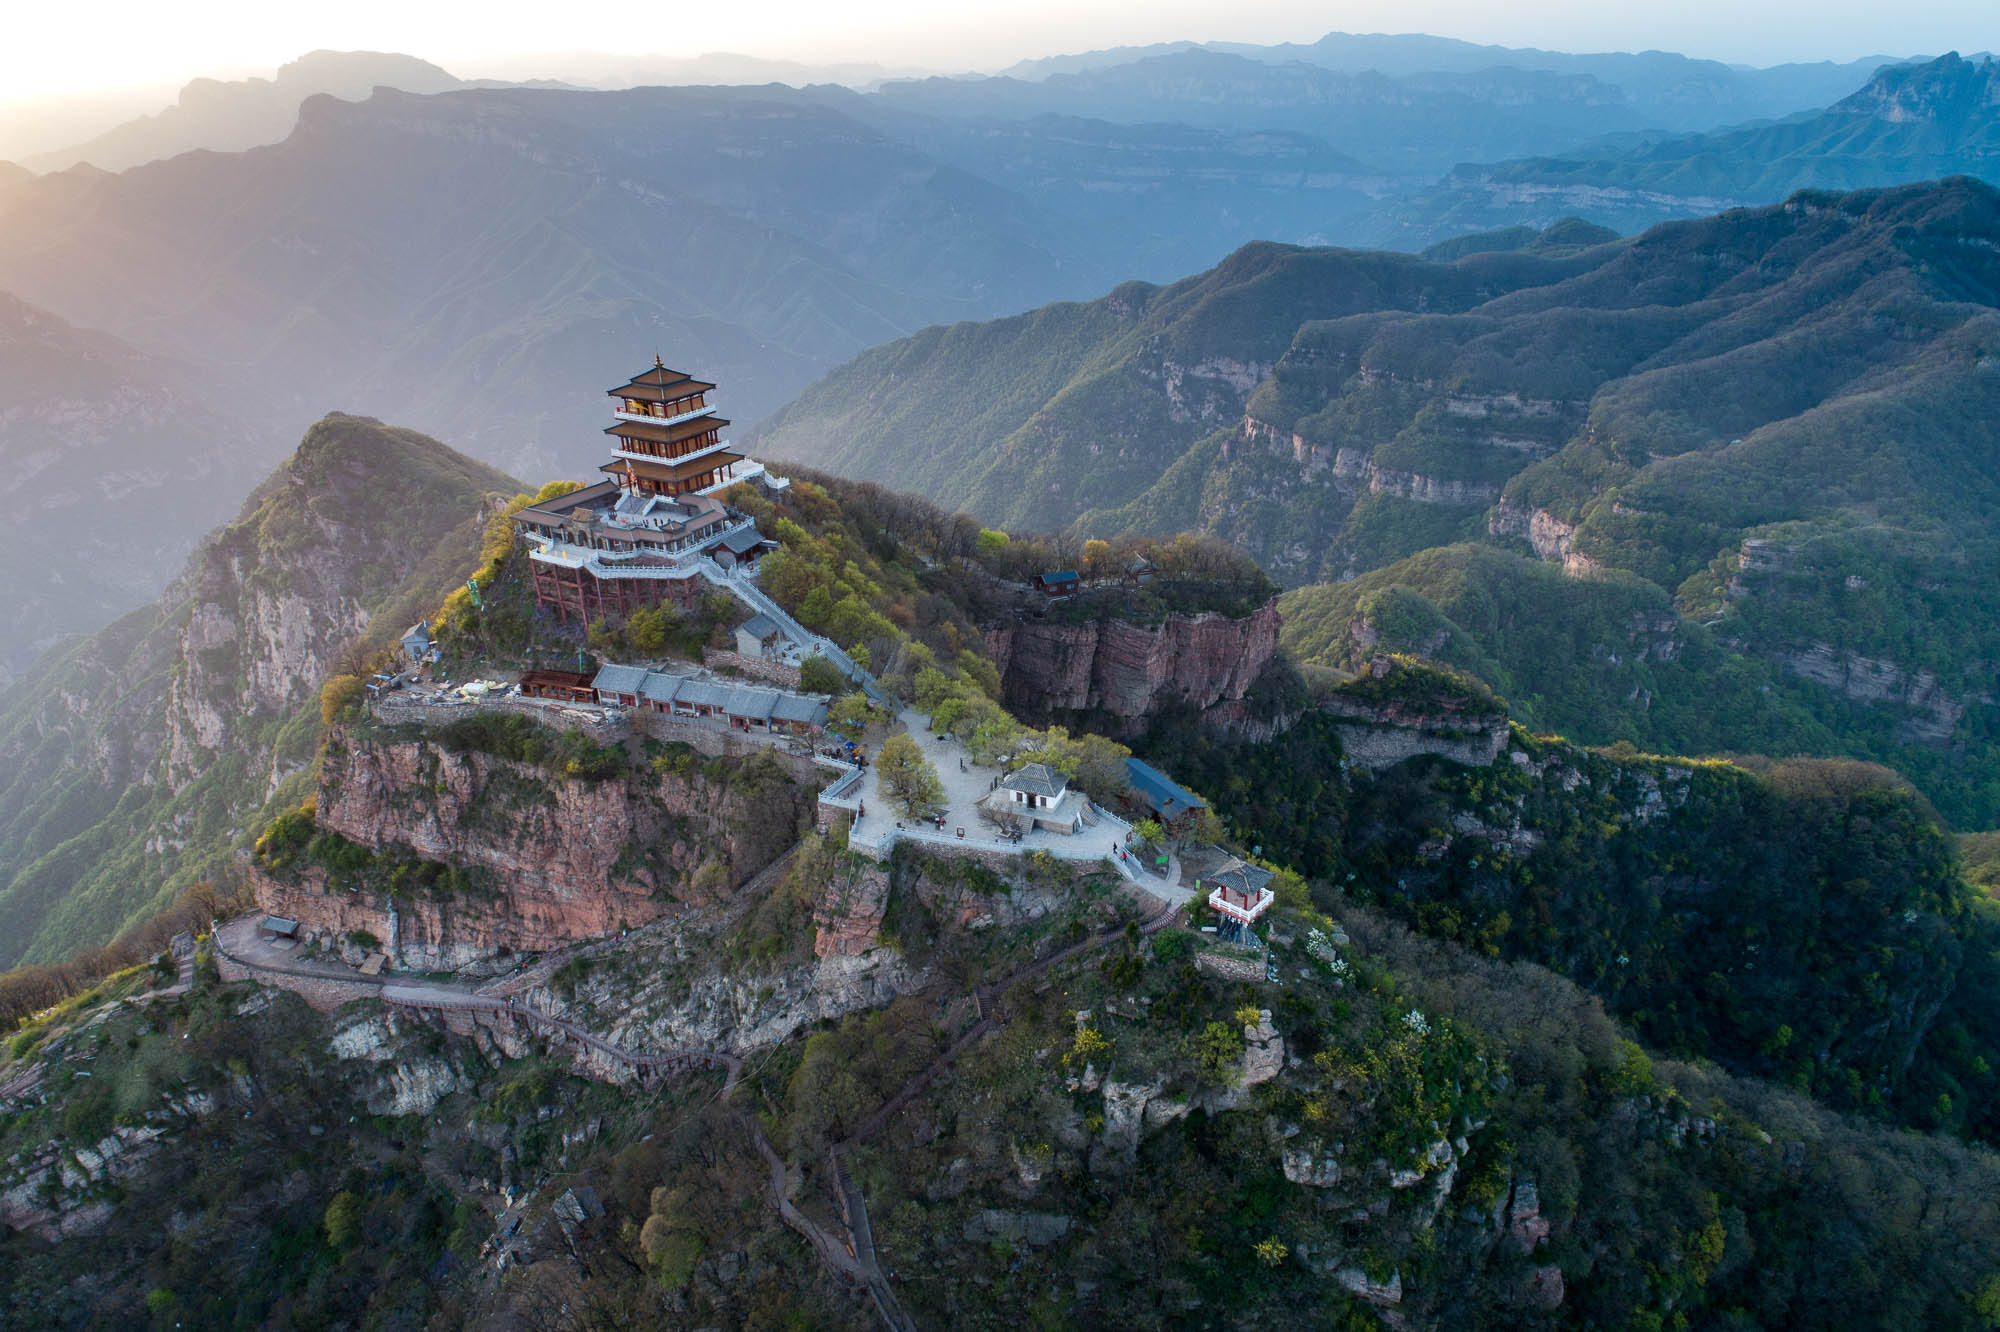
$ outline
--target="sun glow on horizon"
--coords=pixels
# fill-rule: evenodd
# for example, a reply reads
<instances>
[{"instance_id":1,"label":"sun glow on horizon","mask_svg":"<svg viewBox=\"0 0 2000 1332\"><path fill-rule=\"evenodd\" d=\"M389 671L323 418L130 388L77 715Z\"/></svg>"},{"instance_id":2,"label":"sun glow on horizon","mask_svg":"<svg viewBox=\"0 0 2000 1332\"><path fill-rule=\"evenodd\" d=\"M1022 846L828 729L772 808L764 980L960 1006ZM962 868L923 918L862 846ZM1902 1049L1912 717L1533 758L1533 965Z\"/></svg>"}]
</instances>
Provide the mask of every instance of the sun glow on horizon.
<instances>
[{"instance_id":1,"label":"sun glow on horizon","mask_svg":"<svg viewBox=\"0 0 2000 1332\"><path fill-rule=\"evenodd\" d=\"M1576 0L1551 0L1508 10L1467 0L1351 0L1330 5L1309 0L1255 0L1225 8L1192 0L1108 0L1082 5L1033 0L1007 5L985 0L943 8L928 0L862 0L837 8L812 0L765 0L745 6L662 6L625 0L582 0L560 7L506 0L484 5L367 0L310 9L250 0L197 0L180 7L115 0L84 7L33 0L14 8L0 53L0 97L8 102L262 73L314 49L398 51L431 60L466 78L502 69L561 78L566 52L602 63L628 55L633 64L721 51L808 63L864 62L947 71L994 70L1028 57L1175 40L1311 41L1327 32L1426 32L1480 42L1578 51L1660 49L1757 64L2000 46L2000 12L1984 0L1940 0L1888 10L1867 0L1785 0L1752 10L1721 0L1693 0L1668 12L1639 13Z\"/></svg>"}]
</instances>

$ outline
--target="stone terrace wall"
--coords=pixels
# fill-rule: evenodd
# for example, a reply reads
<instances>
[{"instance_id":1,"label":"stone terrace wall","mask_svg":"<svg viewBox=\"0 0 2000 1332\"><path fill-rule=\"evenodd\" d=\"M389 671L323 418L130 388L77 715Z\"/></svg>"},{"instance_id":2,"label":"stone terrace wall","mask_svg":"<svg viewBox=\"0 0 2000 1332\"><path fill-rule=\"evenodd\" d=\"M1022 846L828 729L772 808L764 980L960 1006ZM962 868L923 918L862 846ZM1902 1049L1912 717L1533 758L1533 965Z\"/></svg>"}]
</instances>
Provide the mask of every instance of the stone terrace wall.
<instances>
[{"instance_id":1,"label":"stone terrace wall","mask_svg":"<svg viewBox=\"0 0 2000 1332\"><path fill-rule=\"evenodd\" d=\"M709 649L703 653L703 663L706 668L724 670L732 669L749 676L765 680L791 691L797 691L800 684L799 667L779 662L747 657L734 651Z\"/></svg>"},{"instance_id":2,"label":"stone terrace wall","mask_svg":"<svg viewBox=\"0 0 2000 1332\"><path fill-rule=\"evenodd\" d=\"M417 701L413 696L392 694L377 699L370 706L373 719L384 725L414 724L428 726L445 724L480 713L508 713L523 716L553 730L578 729L597 744L614 744L622 741L632 732L628 717L616 713L599 718L576 710L563 710L560 706L522 698L504 697L457 704L431 704Z\"/></svg>"}]
</instances>

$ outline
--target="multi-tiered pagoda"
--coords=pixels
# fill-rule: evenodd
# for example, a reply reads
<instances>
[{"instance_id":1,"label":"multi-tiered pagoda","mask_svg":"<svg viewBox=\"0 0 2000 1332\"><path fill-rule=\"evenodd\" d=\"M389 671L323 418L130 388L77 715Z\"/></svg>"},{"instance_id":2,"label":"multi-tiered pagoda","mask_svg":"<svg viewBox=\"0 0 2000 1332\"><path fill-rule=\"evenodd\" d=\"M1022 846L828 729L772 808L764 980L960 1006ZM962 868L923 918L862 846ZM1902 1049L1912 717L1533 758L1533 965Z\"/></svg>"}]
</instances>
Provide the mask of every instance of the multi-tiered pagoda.
<instances>
[{"instance_id":1,"label":"multi-tiered pagoda","mask_svg":"<svg viewBox=\"0 0 2000 1332\"><path fill-rule=\"evenodd\" d=\"M790 485L732 448L721 436L728 423L707 402L715 386L666 367L657 357L654 366L608 392L614 400L613 459L599 467L609 479L519 511L516 526L527 543L538 605L554 609L562 620L621 615L668 600L693 604L705 566L731 568L768 546L748 517L722 504L718 494L746 481L777 492Z\"/></svg>"}]
</instances>

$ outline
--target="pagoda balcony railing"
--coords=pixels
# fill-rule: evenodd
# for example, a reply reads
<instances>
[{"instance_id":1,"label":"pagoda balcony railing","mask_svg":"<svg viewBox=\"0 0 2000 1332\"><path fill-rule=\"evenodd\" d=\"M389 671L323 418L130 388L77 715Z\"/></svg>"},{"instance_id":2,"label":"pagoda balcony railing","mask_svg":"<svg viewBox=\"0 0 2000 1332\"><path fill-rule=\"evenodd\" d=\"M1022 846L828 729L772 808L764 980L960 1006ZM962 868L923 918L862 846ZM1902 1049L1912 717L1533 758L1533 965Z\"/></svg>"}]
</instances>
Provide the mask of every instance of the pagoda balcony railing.
<instances>
[{"instance_id":1,"label":"pagoda balcony railing","mask_svg":"<svg viewBox=\"0 0 2000 1332\"><path fill-rule=\"evenodd\" d=\"M561 541L545 542L538 539L531 541L529 554L532 560L565 568L585 568L599 577L622 578L684 578L699 567L708 552L735 533L756 530L755 520L746 517L713 531L677 550L646 547L622 551L613 551ZM640 558L669 562L641 564L631 562Z\"/></svg>"},{"instance_id":2,"label":"pagoda balcony railing","mask_svg":"<svg viewBox=\"0 0 2000 1332\"><path fill-rule=\"evenodd\" d=\"M724 468L716 481L698 489L695 494L710 495L764 474L766 469L760 461L745 458Z\"/></svg>"},{"instance_id":3,"label":"pagoda balcony railing","mask_svg":"<svg viewBox=\"0 0 2000 1332\"><path fill-rule=\"evenodd\" d=\"M681 463L731 448L729 441L720 441L714 444L684 454L672 455L652 454L626 449L613 449L614 456L621 459L658 463Z\"/></svg>"},{"instance_id":4,"label":"pagoda balcony railing","mask_svg":"<svg viewBox=\"0 0 2000 1332\"><path fill-rule=\"evenodd\" d=\"M715 413L715 407L705 406L671 416L661 417L643 413L633 413L620 408L613 411L615 418L622 421L658 426L669 426Z\"/></svg>"}]
</instances>

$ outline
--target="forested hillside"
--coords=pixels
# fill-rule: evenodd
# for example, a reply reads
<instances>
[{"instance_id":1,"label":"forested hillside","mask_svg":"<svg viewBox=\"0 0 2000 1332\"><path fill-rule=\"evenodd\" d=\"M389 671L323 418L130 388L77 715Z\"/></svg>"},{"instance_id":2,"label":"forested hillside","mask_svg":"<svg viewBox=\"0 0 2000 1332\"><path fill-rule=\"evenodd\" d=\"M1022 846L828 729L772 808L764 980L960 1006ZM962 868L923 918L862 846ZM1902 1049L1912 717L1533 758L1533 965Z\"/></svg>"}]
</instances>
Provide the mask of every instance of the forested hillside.
<instances>
[{"instance_id":1,"label":"forested hillside","mask_svg":"<svg viewBox=\"0 0 2000 1332\"><path fill-rule=\"evenodd\" d=\"M1291 643L1301 656L1349 667L1384 635L1399 649L1443 653L1505 685L1528 715L1595 743L1622 737L1672 750L1752 749L1873 756L1911 773L1954 821L1981 827L2000 816L1984 760L1993 736L1995 485L1990 443L1999 417L2000 193L1959 179L1883 191L1799 196L1777 207L1664 226L1619 243L1582 224L1451 247L1432 258L1259 246L1169 289L1129 286L1088 305L1058 305L1015 320L940 328L870 353L812 389L773 421L765 446L908 484L1014 524L1068 524L1077 535L1198 530L1229 539L1292 584L1361 580L1293 597ZM1358 601L1404 583L1444 609L1437 624L1358 615ZM1498 607L1525 596L1549 611L1453 609L1462 584L1483 584ZM1561 632L1578 670L1567 675L1541 654ZM1488 552L1397 563L1468 540Z\"/></svg>"}]
</instances>

